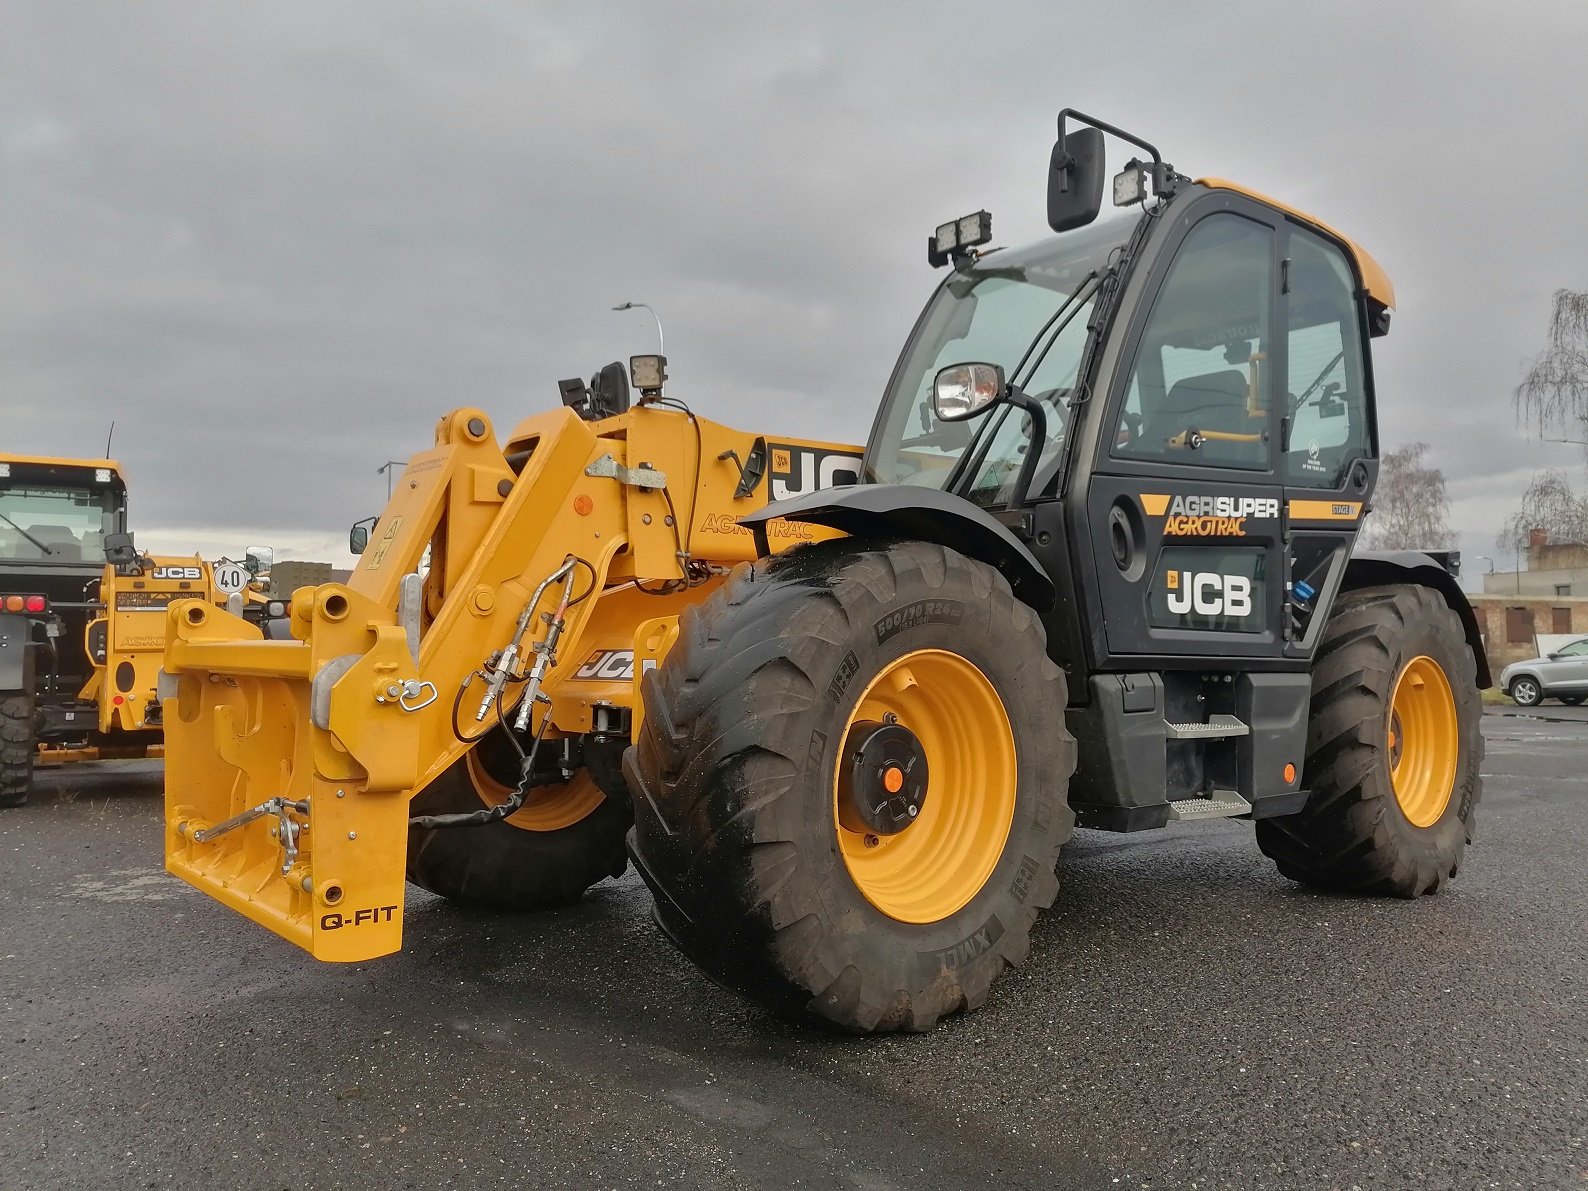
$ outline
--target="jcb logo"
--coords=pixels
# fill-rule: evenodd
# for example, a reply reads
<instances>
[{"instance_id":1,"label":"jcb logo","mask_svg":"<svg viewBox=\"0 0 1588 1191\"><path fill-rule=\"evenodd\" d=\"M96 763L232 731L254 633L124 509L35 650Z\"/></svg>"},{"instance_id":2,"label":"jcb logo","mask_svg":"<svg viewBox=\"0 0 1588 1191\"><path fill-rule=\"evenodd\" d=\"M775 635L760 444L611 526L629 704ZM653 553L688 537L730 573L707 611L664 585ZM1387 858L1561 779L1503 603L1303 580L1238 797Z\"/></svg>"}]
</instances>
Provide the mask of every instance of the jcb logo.
<instances>
[{"instance_id":1,"label":"jcb logo","mask_svg":"<svg viewBox=\"0 0 1588 1191\"><path fill-rule=\"evenodd\" d=\"M1175 615L1199 614L1205 616L1247 617L1252 613L1252 580L1245 576L1170 570L1167 574L1167 608Z\"/></svg>"},{"instance_id":2,"label":"jcb logo","mask_svg":"<svg viewBox=\"0 0 1588 1191\"><path fill-rule=\"evenodd\" d=\"M859 483L860 455L771 443L771 472L770 493L772 499L779 500L838 485Z\"/></svg>"},{"instance_id":3,"label":"jcb logo","mask_svg":"<svg viewBox=\"0 0 1588 1191\"><path fill-rule=\"evenodd\" d=\"M584 680L627 681L633 679L634 659L634 650L598 650L576 671L574 678Z\"/></svg>"},{"instance_id":4,"label":"jcb logo","mask_svg":"<svg viewBox=\"0 0 1588 1191\"><path fill-rule=\"evenodd\" d=\"M151 575L155 579L180 580L196 580L203 578L203 572L201 568L196 566L162 566L154 568Z\"/></svg>"}]
</instances>

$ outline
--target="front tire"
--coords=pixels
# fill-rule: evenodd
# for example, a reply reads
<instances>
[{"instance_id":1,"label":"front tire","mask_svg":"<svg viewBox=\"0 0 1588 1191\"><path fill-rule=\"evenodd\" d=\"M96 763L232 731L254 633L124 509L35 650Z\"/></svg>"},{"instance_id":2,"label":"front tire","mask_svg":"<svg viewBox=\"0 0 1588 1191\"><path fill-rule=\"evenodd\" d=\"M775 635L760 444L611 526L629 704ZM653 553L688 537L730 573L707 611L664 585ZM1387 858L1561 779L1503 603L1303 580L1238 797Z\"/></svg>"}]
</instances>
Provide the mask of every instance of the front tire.
<instances>
[{"instance_id":1,"label":"front tire","mask_svg":"<svg viewBox=\"0 0 1588 1191\"><path fill-rule=\"evenodd\" d=\"M1581 694L1558 695L1560 702L1565 705L1574 707L1583 704L1588 697Z\"/></svg>"},{"instance_id":2,"label":"front tire","mask_svg":"<svg viewBox=\"0 0 1588 1191\"><path fill-rule=\"evenodd\" d=\"M1523 676L1513 680L1508 693L1517 705L1525 707L1533 707L1541 703L1544 696L1538 681L1529 676Z\"/></svg>"},{"instance_id":3,"label":"front tire","mask_svg":"<svg viewBox=\"0 0 1588 1191\"><path fill-rule=\"evenodd\" d=\"M1055 900L1057 856L1074 825L1066 798L1076 747L1064 724L1065 676L1047 657L1043 626L994 569L939 546L916 542L869 546L846 540L805 547L739 569L707 602L683 614L679 642L644 684L645 724L624 765L636 804L631 850L655 896L657 921L681 950L716 979L775 1012L859 1032L930 1029L944 1015L981 1006L994 979L1026 956L1035 915Z\"/></svg>"},{"instance_id":4,"label":"front tire","mask_svg":"<svg viewBox=\"0 0 1588 1191\"><path fill-rule=\"evenodd\" d=\"M628 801L604 795L582 768L567 783L533 788L524 807L506 819L485 824L429 828L409 827L407 878L415 884L466 907L529 912L559 907L576 902L588 887L605 878L620 876L628 864L623 840L631 820ZM493 732L412 800L410 813L416 816L474 812L504 802L516 780L517 764Z\"/></svg>"},{"instance_id":5,"label":"front tire","mask_svg":"<svg viewBox=\"0 0 1588 1191\"><path fill-rule=\"evenodd\" d=\"M0 696L0 809L24 806L32 791L33 766L37 740L34 700L28 693Z\"/></svg>"},{"instance_id":6,"label":"front tire","mask_svg":"<svg viewBox=\"0 0 1588 1191\"><path fill-rule=\"evenodd\" d=\"M1481 706L1474 659L1458 616L1437 592L1421 586L1364 588L1341 596L1330 616L1313 663L1311 716L1303 781L1311 793L1301 813L1256 822L1256 841L1287 878L1332 891L1412 897L1437 891L1458 870L1466 844L1471 841L1481 788Z\"/></svg>"}]
</instances>

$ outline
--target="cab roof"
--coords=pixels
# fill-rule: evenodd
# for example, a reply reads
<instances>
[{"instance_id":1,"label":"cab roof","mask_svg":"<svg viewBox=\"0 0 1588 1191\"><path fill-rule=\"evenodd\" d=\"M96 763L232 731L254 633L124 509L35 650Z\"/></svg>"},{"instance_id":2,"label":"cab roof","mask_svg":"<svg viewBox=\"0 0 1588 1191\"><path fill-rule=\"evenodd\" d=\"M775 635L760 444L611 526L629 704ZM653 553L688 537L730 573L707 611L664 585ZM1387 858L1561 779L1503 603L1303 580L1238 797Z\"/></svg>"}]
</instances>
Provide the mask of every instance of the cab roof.
<instances>
[{"instance_id":1,"label":"cab roof","mask_svg":"<svg viewBox=\"0 0 1588 1191\"><path fill-rule=\"evenodd\" d=\"M1396 306L1393 285L1384 269L1365 249L1327 223L1283 201L1235 182L1219 178L1205 177L1197 179L1197 183L1211 189L1222 189L1239 193L1278 210L1324 232L1345 246L1354 259L1367 294L1377 303L1391 310Z\"/></svg>"},{"instance_id":2,"label":"cab roof","mask_svg":"<svg viewBox=\"0 0 1588 1191\"><path fill-rule=\"evenodd\" d=\"M0 451L0 464L22 464L49 467L81 468L95 470L106 469L111 470L114 480L125 484L125 474L118 461L106 458L73 458L20 454Z\"/></svg>"}]
</instances>

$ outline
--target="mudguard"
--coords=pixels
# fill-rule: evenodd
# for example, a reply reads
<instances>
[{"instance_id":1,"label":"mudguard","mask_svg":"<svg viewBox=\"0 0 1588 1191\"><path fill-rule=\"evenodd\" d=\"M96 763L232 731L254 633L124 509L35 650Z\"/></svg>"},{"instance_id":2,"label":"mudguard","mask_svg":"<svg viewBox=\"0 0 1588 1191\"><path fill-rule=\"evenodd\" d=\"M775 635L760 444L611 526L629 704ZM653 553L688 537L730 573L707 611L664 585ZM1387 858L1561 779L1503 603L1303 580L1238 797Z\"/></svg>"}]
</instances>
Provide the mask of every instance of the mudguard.
<instances>
[{"instance_id":1,"label":"mudguard","mask_svg":"<svg viewBox=\"0 0 1588 1191\"><path fill-rule=\"evenodd\" d=\"M19 616L0 613L0 692L26 691L31 693L34 685L32 656L29 644L31 634L29 619Z\"/></svg>"},{"instance_id":2,"label":"mudguard","mask_svg":"<svg viewBox=\"0 0 1588 1191\"><path fill-rule=\"evenodd\" d=\"M1491 687L1493 682L1476 614L1454 575L1429 554L1417 551L1360 551L1349 559L1341 590L1392 584L1415 584L1429 587L1439 592L1461 619L1467 641L1475 660L1479 689Z\"/></svg>"},{"instance_id":3,"label":"mudguard","mask_svg":"<svg viewBox=\"0 0 1588 1191\"><path fill-rule=\"evenodd\" d=\"M911 485L863 484L837 486L776 502L737 520L753 532L759 555L769 554L767 524L777 519L823 525L853 536L894 536L941 544L998 569L1008 580L1016 596L1040 613L1052 609L1056 595L1054 582L1031 552L1003 525L982 508L958 496L935 489Z\"/></svg>"}]
</instances>

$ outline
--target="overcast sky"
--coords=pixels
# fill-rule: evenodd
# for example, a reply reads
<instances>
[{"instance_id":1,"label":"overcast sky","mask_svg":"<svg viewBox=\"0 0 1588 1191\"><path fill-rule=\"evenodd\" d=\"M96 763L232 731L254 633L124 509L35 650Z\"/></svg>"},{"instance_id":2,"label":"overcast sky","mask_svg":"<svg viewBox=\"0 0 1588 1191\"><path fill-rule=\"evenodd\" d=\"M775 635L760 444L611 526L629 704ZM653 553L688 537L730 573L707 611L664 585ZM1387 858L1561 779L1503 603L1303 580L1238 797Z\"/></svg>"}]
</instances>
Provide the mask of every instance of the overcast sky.
<instances>
[{"instance_id":1,"label":"overcast sky","mask_svg":"<svg viewBox=\"0 0 1588 1191\"><path fill-rule=\"evenodd\" d=\"M1399 299L1391 335L1374 346L1385 446L1426 439L1447 480L1467 553L1497 555L1493 537L1535 468L1582 465L1581 451L1532 442L1517 428L1510 396L1526 361L1543 346L1552 291L1588 288L1586 4L1388 2L800 4L402 3L65 3L0 0L0 448L54 454L98 454L115 418L115 453L129 469L140 546L237 554L250 542L274 544L278 557L345 559L345 527L385 503L379 465L429 447L436 416L461 404L485 407L500 430L557 401L555 382L654 346L644 312L611 313L621 300L652 302L665 322L672 391L706 415L752 429L861 441L897 350L934 281L921 245L935 223L986 205L1002 244L1044 235L1044 177L1057 109L1071 105L1144 135L1186 174L1227 176L1311 210L1364 244L1391 273Z\"/></svg>"}]
</instances>

